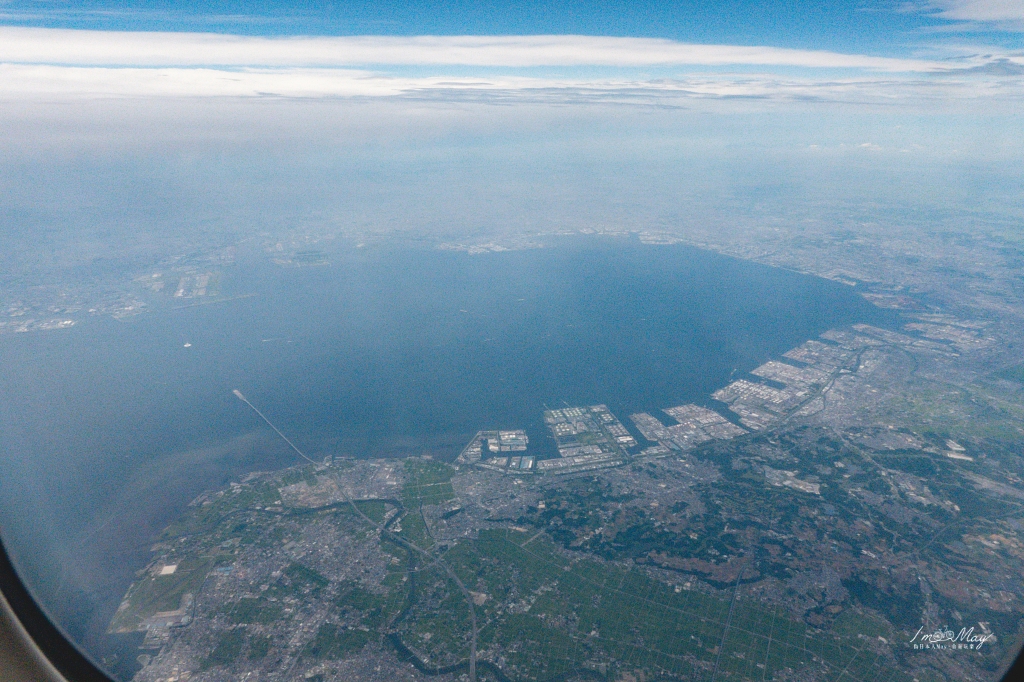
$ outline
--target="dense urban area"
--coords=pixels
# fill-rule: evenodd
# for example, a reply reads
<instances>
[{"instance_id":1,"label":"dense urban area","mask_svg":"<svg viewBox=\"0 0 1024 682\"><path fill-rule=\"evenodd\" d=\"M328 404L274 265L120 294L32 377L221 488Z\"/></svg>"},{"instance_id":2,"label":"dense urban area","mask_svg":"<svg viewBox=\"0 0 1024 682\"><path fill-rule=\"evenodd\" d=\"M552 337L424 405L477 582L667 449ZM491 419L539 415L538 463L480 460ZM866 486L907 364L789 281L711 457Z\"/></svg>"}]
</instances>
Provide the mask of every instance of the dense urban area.
<instances>
[{"instance_id":1,"label":"dense urban area","mask_svg":"<svg viewBox=\"0 0 1024 682\"><path fill-rule=\"evenodd\" d=\"M993 679L1021 644L1022 568L1021 368L1005 363L1013 341L991 318L959 316L917 303L912 295L873 294L875 304L905 308L902 332L860 324L824 332L717 390L704 405L665 406L661 414L627 414L633 432L606 405L566 406L543 414L561 457L537 460L522 429L480 431L453 461L336 459L273 473L258 473L194 501L185 517L167 529L112 622L111 632L145 631L139 680L222 679L454 679L854 679L918 680Z\"/></svg>"},{"instance_id":2,"label":"dense urban area","mask_svg":"<svg viewBox=\"0 0 1024 682\"><path fill-rule=\"evenodd\" d=\"M766 232L604 232L604 238L693 246L844 282L873 304L901 314L898 330L860 324L826 331L722 386L700 404L663 405L658 413L614 414L606 404L556 406L542 415L560 457L537 458L525 431L515 425L481 424L475 437L449 459L364 460L338 457L277 472L256 472L193 501L184 516L164 531L110 624L110 633L144 633L137 680L561 680L901 680L923 682L996 679L1024 642L1024 509L1024 357L1023 244L997 224L974 232L907 227L897 234L863 224L855 230L784 229ZM219 288L234 259L234 246L218 245L83 287L11 287L0 332L56 334L90 314L120 317L182 306L231 303ZM263 251L278 267L325 266L335 237L296 233L266 237ZM564 234L440 243L470 253L544 247Z\"/></svg>"}]
</instances>

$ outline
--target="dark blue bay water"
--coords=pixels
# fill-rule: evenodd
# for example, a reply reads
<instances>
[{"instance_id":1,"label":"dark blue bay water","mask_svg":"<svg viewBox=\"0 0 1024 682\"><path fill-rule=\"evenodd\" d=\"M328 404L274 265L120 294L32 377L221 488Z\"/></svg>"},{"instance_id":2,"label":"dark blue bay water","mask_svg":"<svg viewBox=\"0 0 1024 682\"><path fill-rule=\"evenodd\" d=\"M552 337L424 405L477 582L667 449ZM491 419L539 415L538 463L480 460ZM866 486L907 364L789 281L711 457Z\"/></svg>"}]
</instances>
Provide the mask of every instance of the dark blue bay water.
<instances>
[{"instance_id":1,"label":"dark blue bay water","mask_svg":"<svg viewBox=\"0 0 1024 682\"><path fill-rule=\"evenodd\" d=\"M329 267L287 268L265 264L236 265L224 273L224 295L255 295L223 303L145 314L123 321L94 318L66 331L0 337L0 461L0 530L28 580L71 633L99 650L102 631L131 577L146 560L149 539L202 490L218 487L248 470L290 466L297 458L230 392L237 387L309 456L391 457L425 453L452 459L477 429L526 428L534 453L556 454L540 418L545 405L606 403L625 423L630 413L704 401L736 371L746 371L831 327L859 322L888 323L889 315L871 306L845 285L677 246L647 246L624 240L585 239L546 249L474 255L454 252L392 248L355 249L333 253Z\"/></svg>"}]
</instances>

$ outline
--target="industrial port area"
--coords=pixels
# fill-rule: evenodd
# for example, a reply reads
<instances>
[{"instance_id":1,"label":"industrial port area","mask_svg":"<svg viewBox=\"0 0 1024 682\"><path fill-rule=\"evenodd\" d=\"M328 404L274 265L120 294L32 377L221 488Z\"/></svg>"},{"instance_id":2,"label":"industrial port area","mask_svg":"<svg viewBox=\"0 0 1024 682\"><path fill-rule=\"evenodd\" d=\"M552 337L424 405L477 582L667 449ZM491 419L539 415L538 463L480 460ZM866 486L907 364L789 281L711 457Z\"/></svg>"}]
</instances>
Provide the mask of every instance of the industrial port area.
<instances>
[{"instance_id":1,"label":"industrial port area","mask_svg":"<svg viewBox=\"0 0 1024 682\"><path fill-rule=\"evenodd\" d=\"M711 394L709 403L721 406L722 412L694 403L665 408L661 411L676 423L669 425L650 413L640 412L629 417L647 444L644 448L605 404L548 409L544 413L544 422L556 444L559 457L543 459L527 454L529 439L524 430L479 431L458 456L456 463L508 474L576 474L625 465L630 462L688 451L712 440L728 440L770 428L793 416L807 416L821 408L823 397L836 377L854 372L865 350L887 345L952 357L958 352L948 345L859 323L848 330L828 330L817 339L812 339L751 370L748 378L740 378ZM942 337L958 345L978 340L978 333L969 326L946 325L943 329L956 329L956 334L947 331ZM906 326L912 331L932 331L913 323Z\"/></svg>"}]
</instances>

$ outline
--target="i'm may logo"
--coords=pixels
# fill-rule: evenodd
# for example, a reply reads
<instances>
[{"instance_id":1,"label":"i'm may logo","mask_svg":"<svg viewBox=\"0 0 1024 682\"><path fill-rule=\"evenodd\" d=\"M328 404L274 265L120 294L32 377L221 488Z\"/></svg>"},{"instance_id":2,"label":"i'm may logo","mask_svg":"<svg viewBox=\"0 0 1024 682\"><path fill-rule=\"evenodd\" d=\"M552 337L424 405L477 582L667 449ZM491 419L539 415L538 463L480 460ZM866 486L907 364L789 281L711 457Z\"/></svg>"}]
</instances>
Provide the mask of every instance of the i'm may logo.
<instances>
[{"instance_id":1,"label":"i'm may logo","mask_svg":"<svg viewBox=\"0 0 1024 682\"><path fill-rule=\"evenodd\" d=\"M941 628L925 633L923 625L909 642L910 646L915 650L979 650L987 643L995 640L995 636L986 628L981 632L976 632L974 627L961 628L957 633L947 628Z\"/></svg>"}]
</instances>

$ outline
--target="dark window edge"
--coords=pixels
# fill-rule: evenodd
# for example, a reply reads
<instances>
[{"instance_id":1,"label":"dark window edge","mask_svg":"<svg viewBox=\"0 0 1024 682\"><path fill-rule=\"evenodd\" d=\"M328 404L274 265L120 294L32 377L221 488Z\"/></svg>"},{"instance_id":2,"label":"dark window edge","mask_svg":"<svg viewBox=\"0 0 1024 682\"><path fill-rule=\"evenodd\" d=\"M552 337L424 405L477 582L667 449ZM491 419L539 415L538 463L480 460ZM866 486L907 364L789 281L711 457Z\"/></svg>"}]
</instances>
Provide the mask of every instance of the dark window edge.
<instances>
[{"instance_id":1,"label":"dark window edge","mask_svg":"<svg viewBox=\"0 0 1024 682\"><path fill-rule=\"evenodd\" d=\"M68 682L111 682L110 678L104 673L67 638L53 623L37 603L19 577L0 538L0 591L15 616L39 651Z\"/></svg>"}]
</instances>

